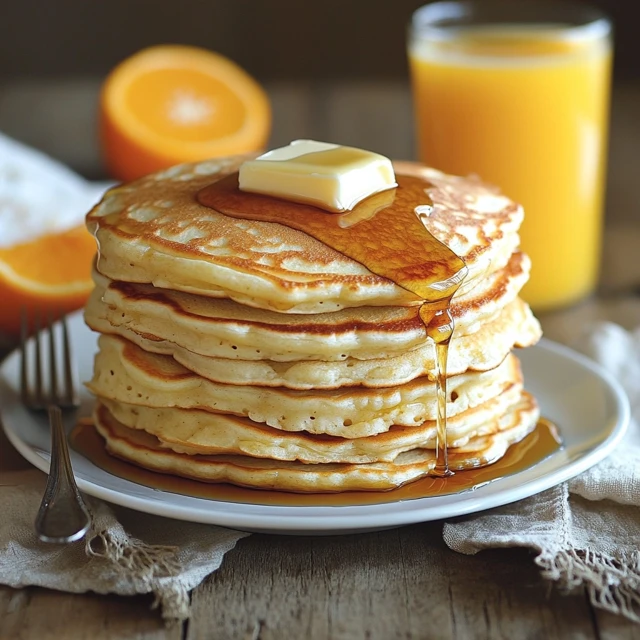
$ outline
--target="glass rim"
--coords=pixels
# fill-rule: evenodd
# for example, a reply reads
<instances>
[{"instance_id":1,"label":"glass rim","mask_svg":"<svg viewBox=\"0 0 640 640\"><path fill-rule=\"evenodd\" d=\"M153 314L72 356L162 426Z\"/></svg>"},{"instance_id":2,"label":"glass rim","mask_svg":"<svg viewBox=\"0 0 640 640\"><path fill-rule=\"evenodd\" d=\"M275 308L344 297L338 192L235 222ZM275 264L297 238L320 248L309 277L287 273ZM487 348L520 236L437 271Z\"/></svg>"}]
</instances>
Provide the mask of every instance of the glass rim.
<instances>
[{"instance_id":1,"label":"glass rim","mask_svg":"<svg viewBox=\"0 0 640 640\"><path fill-rule=\"evenodd\" d=\"M594 40L608 37L612 30L612 23L606 14L592 5L569 1L554 2L534 0L493 0L439 0L424 5L413 12L409 25L409 35L443 41L456 38L461 30L469 26L475 26L503 24L536 25L548 25L555 28L548 30L547 37L577 40ZM474 9L481 12L490 8L510 9L514 15L514 20L478 20L465 23L464 18L474 18ZM528 7L540 19L532 20L516 19L517 12ZM553 18L553 12L574 12L575 24Z\"/></svg>"}]
</instances>

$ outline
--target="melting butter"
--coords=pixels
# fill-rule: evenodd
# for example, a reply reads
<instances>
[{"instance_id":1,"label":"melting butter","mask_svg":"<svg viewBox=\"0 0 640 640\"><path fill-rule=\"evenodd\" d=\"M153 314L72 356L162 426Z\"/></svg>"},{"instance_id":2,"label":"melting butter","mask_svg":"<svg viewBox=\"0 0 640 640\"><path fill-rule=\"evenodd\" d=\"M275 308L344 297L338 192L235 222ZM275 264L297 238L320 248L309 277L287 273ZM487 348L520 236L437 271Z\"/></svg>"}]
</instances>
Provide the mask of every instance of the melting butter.
<instances>
[{"instance_id":1,"label":"melting butter","mask_svg":"<svg viewBox=\"0 0 640 640\"><path fill-rule=\"evenodd\" d=\"M297 140L284 147L270 151L255 159L242 164L239 171L239 188L243 191L268 195L287 200L313 205L334 213L338 213L351 210L361 201L370 196L397 186L391 161L382 155L356 148L309 140Z\"/></svg>"}]
</instances>

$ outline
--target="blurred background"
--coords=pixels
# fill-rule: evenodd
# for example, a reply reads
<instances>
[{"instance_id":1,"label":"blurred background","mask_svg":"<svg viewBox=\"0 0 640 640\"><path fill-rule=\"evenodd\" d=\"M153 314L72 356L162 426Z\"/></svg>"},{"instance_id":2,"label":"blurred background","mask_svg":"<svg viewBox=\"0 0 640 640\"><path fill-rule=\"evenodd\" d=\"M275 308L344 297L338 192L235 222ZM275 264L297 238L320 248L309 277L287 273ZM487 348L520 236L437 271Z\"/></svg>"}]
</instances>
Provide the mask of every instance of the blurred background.
<instances>
[{"instance_id":1,"label":"blurred background","mask_svg":"<svg viewBox=\"0 0 640 640\"><path fill-rule=\"evenodd\" d=\"M406 79L405 34L411 13L425 2L420 0L325 0L318 2L295 0L184 0L177 2L162 0L54 0L46 3L41 0L21 0L3 4L3 35L0 41L0 76L3 80L28 76L103 75L119 61L145 46L166 42L177 42L210 48L230 57L263 81L349 78L354 79ZM590 4L601 8L613 19L615 26L617 79L637 77L640 66L637 24L640 17L640 4L634 0L590 0Z\"/></svg>"},{"instance_id":2,"label":"blurred background","mask_svg":"<svg viewBox=\"0 0 640 640\"><path fill-rule=\"evenodd\" d=\"M96 131L96 106L100 84L110 69L137 50L157 43L182 43L202 46L220 52L239 63L267 88L273 104L274 118L271 146L305 136L367 146L368 133L375 129L378 151L399 159L415 157L413 122L405 49L406 29L412 12L424 3L419 0L325 0L319 3L296 0L117 0L103 1L81 0L22 0L3 3L0 49L0 131L50 153L86 177L96 180L105 177L99 154ZM616 173L609 180L634 181L626 159L634 160L640 141L640 45L637 33L640 3L630 0L592 0L613 19L615 31L615 83L611 147Z\"/></svg>"}]
</instances>

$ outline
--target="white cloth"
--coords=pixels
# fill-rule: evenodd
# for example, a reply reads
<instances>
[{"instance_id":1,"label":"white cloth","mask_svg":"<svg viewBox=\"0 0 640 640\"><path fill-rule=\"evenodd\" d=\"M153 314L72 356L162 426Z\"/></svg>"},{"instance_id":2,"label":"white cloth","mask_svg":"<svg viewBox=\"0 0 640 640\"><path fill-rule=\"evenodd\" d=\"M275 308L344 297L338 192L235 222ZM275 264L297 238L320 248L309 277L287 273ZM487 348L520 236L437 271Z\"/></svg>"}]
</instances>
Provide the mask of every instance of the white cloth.
<instances>
[{"instance_id":1,"label":"white cloth","mask_svg":"<svg viewBox=\"0 0 640 640\"><path fill-rule=\"evenodd\" d=\"M183 620L189 616L189 591L195 587L209 574L219 568L225 553L233 548L238 540L250 534L225 528L184 522L136 512L107 504L98 500L88 499L93 521L91 530L85 540L67 545L53 545L40 542L34 532L34 521L44 489L45 475L37 470L0 471L0 583L14 587L37 586L75 593L91 591L102 594L109 593L128 595L152 593L166 620ZM8 446L3 439L0 446Z\"/></svg>"},{"instance_id":2,"label":"white cloth","mask_svg":"<svg viewBox=\"0 0 640 640\"><path fill-rule=\"evenodd\" d=\"M59 232L83 224L85 214L100 198L109 183L92 183L88 182L57 161L0 133L0 249L33 240L42 235Z\"/></svg>"},{"instance_id":3,"label":"white cloth","mask_svg":"<svg viewBox=\"0 0 640 640\"><path fill-rule=\"evenodd\" d=\"M484 549L500 547L528 547L538 552L535 560L545 577L558 582L562 588L585 587L594 605L640 622L640 328L630 332L611 322L598 322L589 329L582 327L581 334L572 345L602 365L623 385L631 401L632 421L623 441L612 455L588 471L568 482L525 500L478 515L458 519L444 524L443 535L446 543L452 549L465 554L474 554Z\"/></svg>"}]
</instances>

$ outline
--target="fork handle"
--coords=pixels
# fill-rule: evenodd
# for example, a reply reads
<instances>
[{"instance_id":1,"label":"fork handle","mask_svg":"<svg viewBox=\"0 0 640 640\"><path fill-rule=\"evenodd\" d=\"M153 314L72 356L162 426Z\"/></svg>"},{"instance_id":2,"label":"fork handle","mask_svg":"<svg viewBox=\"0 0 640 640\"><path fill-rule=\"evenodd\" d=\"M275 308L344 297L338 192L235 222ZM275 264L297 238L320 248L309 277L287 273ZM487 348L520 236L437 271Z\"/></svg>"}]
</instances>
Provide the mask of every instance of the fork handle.
<instances>
[{"instance_id":1,"label":"fork handle","mask_svg":"<svg viewBox=\"0 0 640 640\"><path fill-rule=\"evenodd\" d=\"M48 410L51 432L52 446L50 468L45 492L35 522L36 532L41 541L56 543L68 543L82 538L90 527L90 516L78 489L73 475L66 436L60 408L56 406L50 406Z\"/></svg>"}]
</instances>

